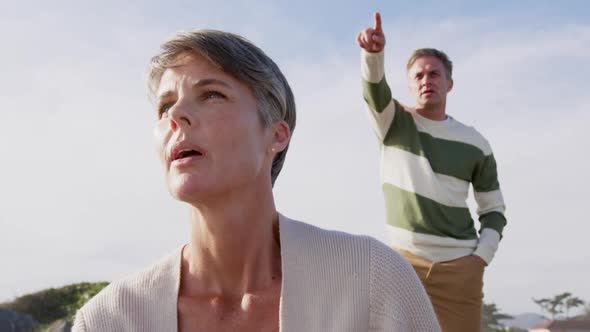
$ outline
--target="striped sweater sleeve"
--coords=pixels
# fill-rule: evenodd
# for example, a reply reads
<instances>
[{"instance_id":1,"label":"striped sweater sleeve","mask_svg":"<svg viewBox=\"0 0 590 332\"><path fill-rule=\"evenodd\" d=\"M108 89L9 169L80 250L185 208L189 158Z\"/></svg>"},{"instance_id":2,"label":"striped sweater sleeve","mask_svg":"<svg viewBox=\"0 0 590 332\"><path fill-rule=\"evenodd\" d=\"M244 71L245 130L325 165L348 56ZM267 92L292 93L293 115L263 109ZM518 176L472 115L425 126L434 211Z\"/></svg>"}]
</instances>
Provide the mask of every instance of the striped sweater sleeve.
<instances>
[{"instance_id":1,"label":"striped sweater sleeve","mask_svg":"<svg viewBox=\"0 0 590 332\"><path fill-rule=\"evenodd\" d=\"M478 205L477 212L481 225L480 236L478 246L474 254L481 256L489 265L497 249L506 221L504 214L505 206L498 179L496 161L489 147L489 151L476 166L474 173L472 185L473 185L475 199Z\"/></svg>"},{"instance_id":2,"label":"striped sweater sleeve","mask_svg":"<svg viewBox=\"0 0 590 332\"><path fill-rule=\"evenodd\" d=\"M363 88L363 95L375 131L380 140L384 141L388 130L393 120L396 110L400 106L392 97L390 89L386 81L384 73L384 52L372 53L362 50L361 59L361 73Z\"/></svg>"}]
</instances>

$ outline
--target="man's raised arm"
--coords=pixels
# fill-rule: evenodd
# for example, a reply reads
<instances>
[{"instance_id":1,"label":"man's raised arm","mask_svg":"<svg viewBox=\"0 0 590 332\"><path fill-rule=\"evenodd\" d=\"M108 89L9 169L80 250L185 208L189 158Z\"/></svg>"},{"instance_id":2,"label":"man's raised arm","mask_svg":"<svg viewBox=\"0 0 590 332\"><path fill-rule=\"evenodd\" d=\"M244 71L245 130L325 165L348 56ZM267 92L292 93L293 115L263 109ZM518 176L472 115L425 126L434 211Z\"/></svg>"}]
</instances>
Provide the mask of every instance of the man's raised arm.
<instances>
[{"instance_id":1,"label":"man's raised arm","mask_svg":"<svg viewBox=\"0 0 590 332\"><path fill-rule=\"evenodd\" d=\"M384 75L384 59L383 52L385 44L385 37L382 29L380 13L374 13L374 25L359 32L356 39L359 46L362 50L361 69L363 88L363 95L373 121L373 125L377 135L381 141L383 141L393 120L397 103L392 98L391 92Z\"/></svg>"}]
</instances>

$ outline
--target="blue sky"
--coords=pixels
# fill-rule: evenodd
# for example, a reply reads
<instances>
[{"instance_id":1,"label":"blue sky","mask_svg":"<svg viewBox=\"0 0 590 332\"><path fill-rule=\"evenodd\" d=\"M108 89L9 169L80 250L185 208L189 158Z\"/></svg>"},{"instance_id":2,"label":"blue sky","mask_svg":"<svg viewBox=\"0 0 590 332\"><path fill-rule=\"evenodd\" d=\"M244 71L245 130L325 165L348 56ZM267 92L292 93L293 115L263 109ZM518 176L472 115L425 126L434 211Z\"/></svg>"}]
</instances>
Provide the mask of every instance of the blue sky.
<instances>
[{"instance_id":1,"label":"blue sky","mask_svg":"<svg viewBox=\"0 0 590 332\"><path fill-rule=\"evenodd\" d=\"M154 114L146 96L143 78L146 63L164 39L180 29L215 28L239 33L254 41L276 60L292 85L298 105L298 124L283 173L279 178L275 191L278 208L287 215L327 228L383 238L384 211L378 176L379 158L377 144L367 119L360 94L359 51L353 40L358 30L372 24L372 11L380 10L386 35L386 75L397 98L410 105L403 65L413 49L430 45L445 50L455 62L455 88L449 96L449 114L477 128L490 140L499 164L500 178L508 209L509 222L497 256L486 272L485 298L511 314L537 310L530 297L547 297L567 290L590 302L590 251L587 245L587 205L590 162L585 131L590 119L590 95L587 90L590 73L590 11L584 1L502 1L429 1L418 4L412 1L244 1L90 2L74 1L0 3L0 40L4 41L0 59L4 66L0 83L0 162L3 166L0 175L0 301L40 289L85 280L113 280L144 267L187 239L187 208L173 201L166 192L151 138Z\"/></svg>"}]
</instances>

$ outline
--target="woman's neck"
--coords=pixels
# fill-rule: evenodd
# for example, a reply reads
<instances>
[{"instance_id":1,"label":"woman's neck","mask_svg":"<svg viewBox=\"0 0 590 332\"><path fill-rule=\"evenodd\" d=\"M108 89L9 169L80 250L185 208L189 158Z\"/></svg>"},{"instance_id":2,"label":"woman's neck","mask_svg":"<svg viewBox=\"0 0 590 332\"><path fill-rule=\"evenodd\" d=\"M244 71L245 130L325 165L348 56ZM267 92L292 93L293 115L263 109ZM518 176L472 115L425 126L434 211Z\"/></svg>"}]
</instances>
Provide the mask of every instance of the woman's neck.
<instances>
[{"instance_id":1,"label":"woman's neck","mask_svg":"<svg viewBox=\"0 0 590 332\"><path fill-rule=\"evenodd\" d=\"M217 203L201 204L191 209L191 242L183 252L183 290L186 295L216 295L228 297L240 297L247 293L268 287L281 276L281 264L278 217L275 207L271 189L228 195Z\"/></svg>"}]
</instances>

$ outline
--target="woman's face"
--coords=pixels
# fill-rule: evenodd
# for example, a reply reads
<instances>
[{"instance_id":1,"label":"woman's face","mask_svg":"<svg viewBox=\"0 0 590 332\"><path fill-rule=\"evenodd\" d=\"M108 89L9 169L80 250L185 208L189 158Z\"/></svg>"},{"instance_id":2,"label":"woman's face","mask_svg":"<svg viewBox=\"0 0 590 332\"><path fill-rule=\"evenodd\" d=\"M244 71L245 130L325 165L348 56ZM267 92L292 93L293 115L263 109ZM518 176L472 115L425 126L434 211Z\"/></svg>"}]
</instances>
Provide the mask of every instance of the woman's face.
<instances>
[{"instance_id":1,"label":"woman's face","mask_svg":"<svg viewBox=\"0 0 590 332\"><path fill-rule=\"evenodd\" d=\"M235 192L257 183L270 183L270 169L273 155L274 141L273 127L265 128L262 124L258 113L256 99L248 86L222 71L200 55L186 53L180 60L180 65L168 69L163 73L157 93L157 103L158 119L155 132L158 151L164 166L168 188L173 196L182 201L192 202Z\"/></svg>"}]
</instances>

